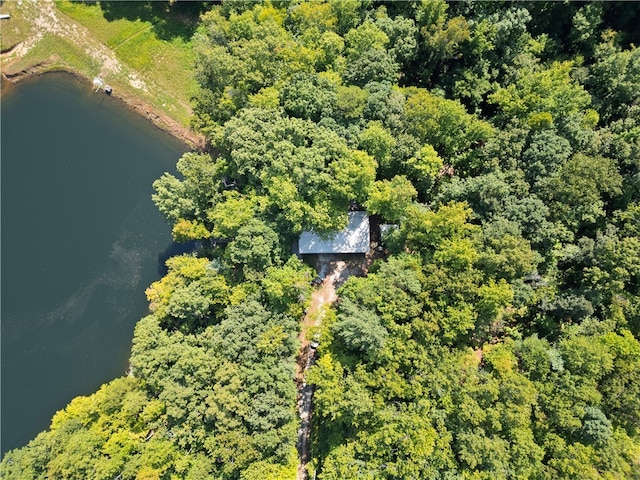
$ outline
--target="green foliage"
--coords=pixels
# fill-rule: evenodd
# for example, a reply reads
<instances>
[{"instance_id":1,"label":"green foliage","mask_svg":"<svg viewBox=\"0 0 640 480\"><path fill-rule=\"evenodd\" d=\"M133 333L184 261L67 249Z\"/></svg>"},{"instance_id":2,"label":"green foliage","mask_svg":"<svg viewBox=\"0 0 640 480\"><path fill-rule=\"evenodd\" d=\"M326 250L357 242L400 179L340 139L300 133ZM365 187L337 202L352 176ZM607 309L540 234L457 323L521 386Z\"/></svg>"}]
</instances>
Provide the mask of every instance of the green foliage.
<instances>
[{"instance_id":1,"label":"green foliage","mask_svg":"<svg viewBox=\"0 0 640 480\"><path fill-rule=\"evenodd\" d=\"M397 79L399 66L394 61L392 55L385 50L372 48L357 56L348 64L344 76L349 83L360 86L365 86L370 83L375 82L395 82Z\"/></svg>"},{"instance_id":2,"label":"green foliage","mask_svg":"<svg viewBox=\"0 0 640 480\"><path fill-rule=\"evenodd\" d=\"M411 182L405 176L396 176L391 180L384 180L375 182L372 187L366 205L368 211L373 214L378 214L387 221L392 222L398 221L405 216L406 212L417 193Z\"/></svg>"},{"instance_id":3,"label":"green foliage","mask_svg":"<svg viewBox=\"0 0 640 480\"><path fill-rule=\"evenodd\" d=\"M280 263L281 256L278 236L276 232L263 222L254 219L239 228L236 236L227 248L225 253L230 263L235 266L242 267L244 275L248 278L251 277L253 272L261 272L269 267Z\"/></svg>"},{"instance_id":4,"label":"green foliage","mask_svg":"<svg viewBox=\"0 0 640 480\"><path fill-rule=\"evenodd\" d=\"M447 205L441 207L436 211L414 204L407 211L406 218L401 224L398 237L402 239L402 244L414 251L426 253L436 250L446 250L443 244L454 239L463 239L477 231L476 227L467 222L472 211L465 204L452 202Z\"/></svg>"},{"instance_id":5,"label":"green foliage","mask_svg":"<svg viewBox=\"0 0 640 480\"><path fill-rule=\"evenodd\" d=\"M373 121L360 133L359 143L360 147L374 158L382 168L387 167L391 160L391 155L396 143L391 133L384 127L380 121Z\"/></svg>"},{"instance_id":6,"label":"green foliage","mask_svg":"<svg viewBox=\"0 0 640 480\"><path fill-rule=\"evenodd\" d=\"M364 201L369 186L375 176L375 161L363 152L349 149L344 140L331 130L315 126L311 121L284 117L280 113L254 109L246 109L225 125L223 135L217 145L227 159L228 176L235 179L248 190L267 195L279 218L293 232L309 229L325 231L342 227L346 221L344 213L350 201Z\"/></svg>"},{"instance_id":7,"label":"green foliage","mask_svg":"<svg viewBox=\"0 0 640 480\"><path fill-rule=\"evenodd\" d=\"M344 35L344 37L347 47L346 53L350 59L356 59L362 56L370 50L377 50L384 49L389 41L389 37L373 22L367 20L357 27L352 29Z\"/></svg>"},{"instance_id":8,"label":"green foliage","mask_svg":"<svg viewBox=\"0 0 640 480\"><path fill-rule=\"evenodd\" d=\"M109 479L119 475L125 478L142 478L153 469L159 474L176 474L175 461L183 456L172 442L163 439L162 431L167 431L156 423L156 419L147 415L153 404L140 381L131 377L118 379L101 387L99 391L88 397L78 397L53 417L50 430L41 434L31 442L28 449L10 452L2 462L2 478L46 478L77 479L84 478Z\"/></svg>"},{"instance_id":9,"label":"green foliage","mask_svg":"<svg viewBox=\"0 0 640 480\"><path fill-rule=\"evenodd\" d=\"M313 270L304 264L296 256L292 256L282 267L271 267L266 270L264 278L261 281L262 288L270 306L280 311L287 313L293 318L298 318L302 316L304 307L309 299L311 292L310 286L313 273Z\"/></svg>"},{"instance_id":10,"label":"green foliage","mask_svg":"<svg viewBox=\"0 0 640 480\"><path fill-rule=\"evenodd\" d=\"M190 220L179 219L174 225L172 229L172 237L177 242L187 242L195 240L201 240L210 237L211 234L204 225L196 221Z\"/></svg>"},{"instance_id":11,"label":"green foliage","mask_svg":"<svg viewBox=\"0 0 640 480\"><path fill-rule=\"evenodd\" d=\"M246 104L249 95L258 93L262 88L272 86L275 79L286 77L297 71L305 71L314 62L310 56L303 60L299 55L293 56L293 51L297 46L282 24L283 17L272 6L257 6L252 10L247 10L240 14L232 14L226 19L217 8L206 13L201 20L201 25L193 38L196 57L196 77L203 89L198 96L198 104L196 108L196 123L205 130L212 126L211 121L223 122L232 117L235 112Z\"/></svg>"},{"instance_id":12,"label":"green foliage","mask_svg":"<svg viewBox=\"0 0 640 480\"><path fill-rule=\"evenodd\" d=\"M528 182L536 188L565 162L568 160L572 152L570 142L550 129L546 129L532 135L528 148L523 152L522 159L522 169L526 172L525 174Z\"/></svg>"},{"instance_id":13,"label":"green foliage","mask_svg":"<svg viewBox=\"0 0 640 480\"><path fill-rule=\"evenodd\" d=\"M368 95L367 91L354 85L348 86L338 86L336 89L336 102L335 106L337 110L338 115L348 120L357 119L361 117L364 111Z\"/></svg>"},{"instance_id":14,"label":"green foliage","mask_svg":"<svg viewBox=\"0 0 640 480\"><path fill-rule=\"evenodd\" d=\"M295 398L295 387L290 381L296 344L293 321L290 317L271 313L255 300L247 300L243 304L225 309L223 318L218 325L208 327L197 335L178 331L168 332L162 328L157 318L151 316L141 321L136 328L131 364L134 375L142 380L154 397L158 398L163 408L157 411L159 425L163 425L178 442L180 447L202 452L213 459L208 471L216 471L224 478L239 478L241 472L256 462L266 462L270 459L273 469L287 470L293 445L292 434L295 428L291 403ZM197 468L205 468L204 463Z\"/></svg>"},{"instance_id":15,"label":"green foliage","mask_svg":"<svg viewBox=\"0 0 640 480\"><path fill-rule=\"evenodd\" d=\"M336 101L335 86L326 77L322 77L317 75L305 74L300 73L295 75L280 91L281 104L287 114L295 117L307 119L317 122L324 117L329 117L333 116L333 107Z\"/></svg>"},{"instance_id":16,"label":"green foliage","mask_svg":"<svg viewBox=\"0 0 640 480\"><path fill-rule=\"evenodd\" d=\"M416 57L418 45L418 30L414 19L405 17L399 15L392 18L380 14L376 20L376 25L388 36L389 40L388 50L395 59L396 62L405 65Z\"/></svg>"},{"instance_id":17,"label":"green foliage","mask_svg":"<svg viewBox=\"0 0 640 480\"><path fill-rule=\"evenodd\" d=\"M406 121L407 129L420 140L421 144L428 144L432 146L447 159L454 159L462 154L478 141L485 141L492 136L492 129L490 125L474 116L467 113L463 105L458 101L445 99L425 90L412 87L405 90L407 97L405 108ZM461 167L467 167L463 163Z\"/></svg>"},{"instance_id":18,"label":"green foliage","mask_svg":"<svg viewBox=\"0 0 640 480\"><path fill-rule=\"evenodd\" d=\"M574 65L570 62L554 62L547 68L542 69L538 68L525 69L520 72L515 82L489 96L490 101L500 107L500 113L495 120L503 123L513 119L540 124L540 114L549 114L552 121L561 125L574 114L584 115L591 102L591 97L584 87L571 78L571 71Z\"/></svg>"},{"instance_id":19,"label":"green foliage","mask_svg":"<svg viewBox=\"0 0 640 480\"><path fill-rule=\"evenodd\" d=\"M444 165L443 160L432 146L427 144L423 147L404 163L403 167L406 168L406 174L412 181L419 193L425 198L427 194L433 188Z\"/></svg>"},{"instance_id":20,"label":"green foliage","mask_svg":"<svg viewBox=\"0 0 640 480\"><path fill-rule=\"evenodd\" d=\"M213 235L226 239L235 237L241 227L251 220L261 210L259 197L243 195L234 190L227 190L223 192L224 200L216 203L207 213L207 220L213 224Z\"/></svg>"},{"instance_id":21,"label":"green foliage","mask_svg":"<svg viewBox=\"0 0 640 480\"><path fill-rule=\"evenodd\" d=\"M485 224L483 229L484 249L478 262L482 270L492 278L499 279L504 279L510 282L523 278L528 274L536 270L540 258L531 247L530 243L522 237L515 223L498 218L495 222Z\"/></svg>"},{"instance_id":22,"label":"green foliage","mask_svg":"<svg viewBox=\"0 0 640 480\"><path fill-rule=\"evenodd\" d=\"M593 87L600 113L607 119L611 118L624 117L626 109L637 101L639 93L636 87L640 79L640 49L634 48L627 50L620 50L611 38L608 42L603 42L595 47L595 54L596 62L590 70L591 77L588 84Z\"/></svg>"},{"instance_id":23,"label":"green foliage","mask_svg":"<svg viewBox=\"0 0 640 480\"><path fill-rule=\"evenodd\" d=\"M545 188L545 196L551 200L552 207L551 212L553 217L562 222L573 231L577 231L581 226L593 224L605 215L605 199L621 193L622 178L618 172L615 162L610 159L600 157L594 158L581 154L577 154L565 163L552 176L548 177L548 182Z\"/></svg>"},{"instance_id":24,"label":"green foliage","mask_svg":"<svg viewBox=\"0 0 640 480\"><path fill-rule=\"evenodd\" d=\"M167 261L168 273L162 280L153 283L147 290L146 294L150 304L150 310L168 324L181 324L186 323L192 328L215 318L228 301L229 287L224 277L216 273L207 258L198 258L187 255L172 257Z\"/></svg>"},{"instance_id":25,"label":"green foliage","mask_svg":"<svg viewBox=\"0 0 640 480\"><path fill-rule=\"evenodd\" d=\"M341 304L337 321L332 327L334 336L338 338L343 342L347 349L363 355L367 358L375 358L384 345L388 333L382 324L379 318L376 314L365 309L361 309L346 298Z\"/></svg>"},{"instance_id":26,"label":"green foliage","mask_svg":"<svg viewBox=\"0 0 640 480\"><path fill-rule=\"evenodd\" d=\"M446 12L449 6L443 1L436 1L432 2L421 2L417 8L416 21L420 33L424 40L420 45L418 58L423 58L421 67L425 70L422 74L428 81L444 63L453 58L459 53L461 44L470 39L470 33L467 21L462 17L449 18Z\"/></svg>"},{"instance_id":27,"label":"green foliage","mask_svg":"<svg viewBox=\"0 0 640 480\"><path fill-rule=\"evenodd\" d=\"M204 15L193 40L200 91L195 95L195 126L208 137L209 153L187 153L178 162L179 177L167 173L155 182L153 200L171 224L176 241L200 240L200 253L169 258L167 274L147 289L151 314L137 324L131 356L132 376L111 383L92 396L75 399L29 447L8 453L0 467L7 478L210 478L233 480L294 478L297 469L294 359L298 351L298 324L311 302L313 270L288 252L292 240L305 229L328 235L346 225L348 209L359 206L397 227L384 236L365 277L349 277L338 290L338 301L322 308L317 359L304 380L314 386L310 464L319 479L467 479L638 478L640 442L640 270L638 49L629 43L637 24L620 18L638 10L617 4L492 3L398 2L377 3L344 0L284 3L223 2Z\"/></svg>"},{"instance_id":28,"label":"green foliage","mask_svg":"<svg viewBox=\"0 0 640 480\"><path fill-rule=\"evenodd\" d=\"M165 172L160 179L155 181L153 185L155 192L152 196L153 201L159 209L170 221L175 222L182 220L192 220L196 219L211 206L212 202L216 197L221 184L218 178L219 168L207 154L187 153L178 161L177 168L179 173L185 178L181 181L172 175Z\"/></svg>"}]
</instances>

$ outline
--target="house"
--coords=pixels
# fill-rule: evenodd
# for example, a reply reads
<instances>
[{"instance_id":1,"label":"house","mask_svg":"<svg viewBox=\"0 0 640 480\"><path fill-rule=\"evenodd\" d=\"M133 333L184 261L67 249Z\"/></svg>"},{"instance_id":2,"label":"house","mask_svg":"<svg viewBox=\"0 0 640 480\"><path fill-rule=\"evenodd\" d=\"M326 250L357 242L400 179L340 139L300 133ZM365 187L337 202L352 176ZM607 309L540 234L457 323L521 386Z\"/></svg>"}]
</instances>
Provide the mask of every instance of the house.
<instances>
[{"instance_id":1,"label":"house","mask_svg":"<svg viewBox=\"0 0 640 480\"><path fill-rule=\"evenodd\" d=\"M299 238L298 245L298 253L302 255L309 254L365 254L369 252L370 246L370 230L369 217L365 211L354 211L348 213L348 224L346 228L327 238L322 238L316 233L307 231L302 233Z\"/></svg>"}]
</instances>

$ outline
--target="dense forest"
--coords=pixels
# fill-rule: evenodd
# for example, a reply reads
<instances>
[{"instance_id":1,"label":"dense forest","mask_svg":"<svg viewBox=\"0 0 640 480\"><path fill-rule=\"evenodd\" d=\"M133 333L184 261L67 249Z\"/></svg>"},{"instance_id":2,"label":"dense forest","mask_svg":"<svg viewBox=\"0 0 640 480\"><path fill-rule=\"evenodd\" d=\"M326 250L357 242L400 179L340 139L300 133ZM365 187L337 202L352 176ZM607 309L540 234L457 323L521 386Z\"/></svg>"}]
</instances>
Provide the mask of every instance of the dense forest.
<instances>
[{"instance_id":1,"label":"dense forest","mask_svg":"<svg viewBox=\"0 0 640 480\"><path fill-rule=\"evenodd\" d=\"M318 359L307 378L315 387L309 472L318 480L381 479L640 479L640 48L640 2L389 2L342 0L304 2L222 2L203 13L194 37L195 72L200 88L194 99L194 127L208 138L208 151L187 153L177 162L179 176L165 174L154 183L154 202L170 223L176 242L198 241L197 250L167 260L167 275L146 290L151 312L136 325L129 376L114 380L89 397L78 397L53 417L50 429L3 459L0 472L5 479L157 479L294 480L298 466L295 368L300 322L314 287L315 271L291 253L291 243L305 229L327 234L346 226L348 210L356 205L394 227L383 238L385 249L364 277L350 277L319 328Z\"/></svg>"}]
</instances>

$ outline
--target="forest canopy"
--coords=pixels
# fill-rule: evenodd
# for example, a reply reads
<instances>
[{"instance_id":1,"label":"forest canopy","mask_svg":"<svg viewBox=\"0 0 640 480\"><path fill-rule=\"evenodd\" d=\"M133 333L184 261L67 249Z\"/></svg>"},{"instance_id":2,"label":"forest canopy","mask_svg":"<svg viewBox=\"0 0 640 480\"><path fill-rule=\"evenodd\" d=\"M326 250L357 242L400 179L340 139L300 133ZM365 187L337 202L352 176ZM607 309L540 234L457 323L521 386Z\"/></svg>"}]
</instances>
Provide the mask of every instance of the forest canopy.
<instances>
[{"instance_id":1,"label":"forest canopy","mask_svg":"<svg viewBox=\"0 0 640 480\"><path fill-rule=\"evenodd\" d=\"M305 229L327 235L346 226L348 209L365 209L380 222L396 225L381 239L385 248L363 276L345 281L318 331L318 357L306 380L315 387L309 471L319 480L640 478L640 49L640 3L480 2L308 1L225 1L205 11L194 34L194 75L200 85L194 100L193 127L207 137L207 151L186 153L177 163L177 175L166 173L154 182L153 201L169 222L176 242L198 242L199 249L167 260L167 274L147 289L151 312L135 327L130 376L112 381L91 396L75 398L30 445L6 454L1 465L2 478L293 480L298 469L295 367L301 321L314 288L315 271L291 252L291 242Z\"/></svg>"}]
</instances>

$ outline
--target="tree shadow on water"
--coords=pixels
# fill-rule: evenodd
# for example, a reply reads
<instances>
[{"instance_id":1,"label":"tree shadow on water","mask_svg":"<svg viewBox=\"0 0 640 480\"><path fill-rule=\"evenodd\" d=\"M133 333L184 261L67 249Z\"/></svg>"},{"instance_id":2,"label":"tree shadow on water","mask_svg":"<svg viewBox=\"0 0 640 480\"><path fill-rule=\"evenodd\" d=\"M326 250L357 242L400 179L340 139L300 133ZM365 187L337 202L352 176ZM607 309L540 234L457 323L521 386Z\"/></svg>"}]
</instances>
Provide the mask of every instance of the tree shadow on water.
<instances>
[{"instance_id":1,"label":"tree shadow on water","mask_svg":"<svg viewBox=\"0 0 640 480\"><path fill-rule=\"evenodd\" d=\"M190 253L195 251L198 244L195 240L191 242L183 243L173 243L169 244L165 250L158 255L158 272L161 277L163 277L168 273L168 269L166 265L166 262L169 258L187 253Z\"/></svg>"},{"instance_id":2,"label":"tree shadow on water","mask_svg":"<svg viewBox=\"0 0 640 480\"><path fill-rule=\"evenodd\" d=\"M178 1L171 3L167 1L124 1L110 0L99 2L105 19L112 21L119 19L126 19L132 21L138 20L151 23L154 31L158 38L168 41L178 37L186 41L190 40L197 26L200 15L210 7L210 2Z\"/></svg>"}]
</instances>

